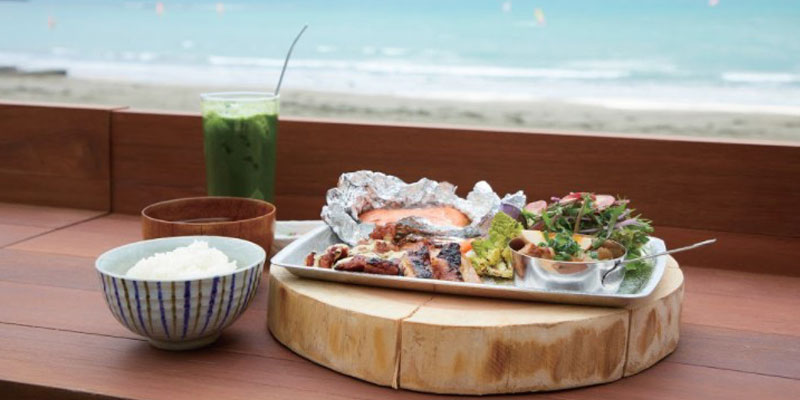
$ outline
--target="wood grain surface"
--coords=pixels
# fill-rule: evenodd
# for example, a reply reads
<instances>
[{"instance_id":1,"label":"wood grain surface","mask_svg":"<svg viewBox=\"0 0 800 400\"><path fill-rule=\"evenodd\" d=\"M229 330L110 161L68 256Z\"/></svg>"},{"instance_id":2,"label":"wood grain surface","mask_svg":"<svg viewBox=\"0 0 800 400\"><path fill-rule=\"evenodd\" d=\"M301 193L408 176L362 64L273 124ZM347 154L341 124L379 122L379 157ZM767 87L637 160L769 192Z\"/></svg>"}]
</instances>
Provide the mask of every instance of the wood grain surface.
<instances>
[{"instance_id":1,"label":"wood grain surface","mask_svg":"<svg viewBox=\"0 0 800 400\"><path fill-rule=\"evenodd\" d=\"M298 354L335 370L384 386L397 387L397 367L400 357L400 320L409 316L423 303L431 298L431 294L336 285L331 285L320 281L297 279L290 288L274 277L293 278L285 269L273 266L270 270L270 292L281 301L269 301L268 324L273 335ZM359 312L353 312L354 305L359 305Z\"/></svg>"},{"instance_id":2,"label":"wood grain surface","mask_svg":"<svg viewBox=\"0 0 800 400\"><path fill-rule=\"evenodd\" d=\"M35 237L25 241L7 247L13 249L89 257L96 257L106 251L118 246L136 241L141 240L141 226L140 217L136 216L120 214L112 214L102 218L92 219L84 223L68 226L54 231L49 234Z\"/></svg>"},{"instance_id":3,"label":"wood grain surface","mask_svg":"<svg viewBox=\"0 0 800 400\"><path fill-rule=\"evenodd\" d=\"M721 142L638 137L512 132L295 120L283 117L280 121L277 168L277 204L283 219L317 219L327 189L334 187L341 172L369 169L396 175L409 182L425 177L456 183L464 195L478 179L485 179L500 193L524 190L531 199L546 198L573 190L586 190L623 195L632 199L638 210L665 226L732 232L799 237L800 217L780 212L800 199L800 184L795 178L800 169L800 147L791 145ZM168 196L192 196L204 191L201 120L198 115L185 114L175 115L118 110L112 118L112 142L114 157L114 211L137 212L145 205Z\"/></svg>"},{"instance_id":4,"label":"wood grain surface","mask_svg":"<svg viewBox=\"0 0 800 400\"><path fill-rule=\"evenodd\" d=\"M280 122L277 165L276 202L279 219L318 219L326 191L335 185L341 172L363 169L382 171L412 181L425 177L457 183L463 196L479 178L487 180L500 194L523 189L531 199L544 198L574 190L589 190L623 195L633 200L633 206L653 221L669 242L686 243L705 237L720 237L717 247L699 250L688 257L696 265L800 276L800 268L786 264L784 259L800 257L800 215L782 212L800 200L800 162L800 146L728 141L716 142L658 137L514 132L297 120L284 117ZM205 186L200 116L191 114L174 115L121 110L112 113L113 172L112 176L113 210L124 213L135 213L148 204L170 198L203 195ZM761 256L758 263L744 261L755 251Z\"/></svg>"},{"instance_id":5,"label":"wood grain surface","mask_svg":"<svg viewBox=\"0 0 800 400\"><path fill-rule=\"evenodd\" d=\"M191 235L206 235L236 237L256 243L269 253L274 239L276 207L270 203L260 200L235 197L196 197L170 200L153 204L142 210L142 238L147 239Z\"/></svg>"},{"instance_id":6,"label":"wood grain surface","mask_svg":"<svg viewBox=\"0 0 800 400\"><path fill-rule=\"evenodd\" d=\"M800 146L789 144L624 135L517 132L477 129L332 122L282 118L279 137L277 201L279 219L317 218L326 190L335 184L340 172L364 168L384 171L412 181L424 176L458 183L462 195L479 179L486 179L500 192L523 189L534 199L575 189L627 195L641 212L656 221L658 235L674 247L712 236L721 239L714 247L677 256L686 278L679 347L664 361L614 384L542 394L536 397L560 399L654 399L685 398L712 399L795 398L800 389L800 298L800 280L798 214L788 213L800 199ZM0 398L73 398L177 399L213 396L224 398L443 398L380 387L342 375L300 358L266 333L267 279L250 308L210 349L178 355L156 351L117 324L103 304L93 266L93 258L109 248L140 239L140 218L118 214L102 216L110 210L135 214L154 201L205 194L200 119L198 115L111 110L115 107L0 103L0 201L91 209L95 211L0 203L0 387Z\"/></svg>"},{"instance_id":7,"label":"wood grain surface","mask_svg":"<svg viewBox=\"0 0 800 400\"><path fill-rule=\"evenodd\" d=\"M670 259L662 282L651 296L627 308L608 308L535 303L388 290L302 279L279 267L271 269L268 326L278 340L302 356L340 372L381 385L443 394L491 394L563 389L613 381L645 370L672 352L678 344L681 301L683 297L683 275L674 260Z\"/></svg>"},{"instance_id":8,"label":"wood grain surface","mask_svg":"<svg viewBox=\"0 0 800 400\"><path fill-rule=\"evenodd\" d=\"M780 210L791 205L790 199L800 195L800 184L795 178L799 169L800 146L788 146L703 142L656 138L651 139L565 134L548 134L457 129L312 122L282 120L280 128L278 194L317 196L320 201L325 190L333 185L341 172L362 169L382 171L410 181L425 177L452 182L460 187L463 195L479 179L487 180L500 194L523 189L531 199L546 198L573 190L587 190L623 195L633 200L633 205L645 215L666 226L748 233L796 236L800 216L787 216ZM337 145L347 146L343 153L357 155L349 157L330 157ZM293 161L290 169L283 166L281 155Z\"/></svg>"},{"instance_id":9,"label":"wood grain surface","mask_svg":"<svg viewBox=\"0 0 800 400\"><path fill-rule=\"evenodd\" d=\"M613 381L622 377L625 361L625 352L628 328L628 310L554 305L438 296L431 301L422 305L416 313L403 321L402 348L399 385L403 388L438 393L475 394L514 393L568 388Z\"/></svg>"},{"instance_id":10,"label":"wood grain surface","mask_svg":"<svg viewBox=\"0 0 800 400\"><path fill-rule=\"evenodd\" d=\"M488 180L499 193L524 190L530 199L545 198L572 190L589 190L623 195L633 200L633 206L655 222L661 236L677 243L713 236L721 238L717 246L687 255L693 265L800 276L800 268L781 261L800 257L800 214L784 212L800 200L800 146L751 141L711 140L657 136L508 131L455 127L405 126L281 118L278 148L276 198L279 219L318 219L326 190L334 186L341 172L363 169L379 170L411 181L424 177L452 181L464 195L478 179ZM71 106L0 103L0 114L5 115L0 130L1 151L11 152L0 160L0 181L5 189L0 199L30 203L64 205L138 214L144 206L159 201L205 194L205 178L200 115ZM754 251L761 257L758 262L745 262Z\"/></svg>"},{"instance_id":11,"label":"wood grain surface","mask_svg":"<svg viewBox=\"0 0 800 400\"><path fill-rule=\"evenodd\" d=\"M746 271L761 274L777 274L793 276L800 276L800 264L785 261L800 258L800 237L736 233L697 229L678 228L663 226L656 223L654 235L665 240L668 247L674 248L696 243L709 238L718 238L717 242L712 246L703 247L681 254L680 258L684 264L711 267L720 269Z\"/></svg>"},{"instance_id":12,"label":"wood grain surface","mask_svg":"<svg viewBox=\"0 0 800 400\"><path fill-rule=\"evenodd\" d=\"M81 222L107 213L103 211L86 210L66 208L38 206L26 204L14 203L4 203L0 202L0 223L12 225L17 225L39 227L51 229L59 228Z\"/></svg>"},{"instance_id":13,"label":"wood grain surface","mask_svg":"<svg viewBox=\"0 0 800 400\"><path fill-rule=\"evenodd\" d=\"M108 236L106 243L130 240L139 234L139 218L110 215L57 230L31 240L39 243L28 250L0 249L1 304L30 304L22 307L0 307L0 392L13 398L76 399L80 398L185 399L214 396L236 399L267 398L367 398L444 398L380 387L336 373L304 359L284 347L267 333L265 315L269 288L265 279L251 308L209 350L177 354L155 350L116 323L104 303L93 265L94 257L103 250L103 243L68 246L57 243L65 238L61 233L95 232ZM541 394L535 397L550 399L645 399L793 399L800 388L800 328L777 334L773 321L783 320L787 326L800 327L800 315L781 311L781 303L796 309L800 278L683 266L686 282L680 344L671 356L640 373L608 385ZM714 315L732 313L743 322L735 325ZM752 302L763 304L763 308L742 306ZM0 220L6 219L0 207ZM709 295L718 301L707 301Z\"/></svg>"},{"instance_id":14,"label":"wood grain surface","mask_svg":"<svg viewBox=\"0 0 800 400\"><path fill-rule=\"evenodd\" d=\"M624 371L624 377L639 373L652 366L674 351L680 341L680 325L682 305L684 296L684 277L682 272L675 262L669 262L662 281L647 300L628 307L630 311L626 361Z\"/></svg>"},{"instance_id":15,"label":"wood grain surface","mask_svg":"<svg viewBox=\"0 0 800 400\"><path fill-rule=\"evenodd\" d=\"M0 102L0 188L0 201L101 210L108 210L110 206L110 158L109 137L111 110L116 107L52 106L8 103Z\"/></svg>"},{"instance_id":16,"label":"wood grain surface","mask_svg":"<svg viewBox=\"0 0 800 400\"><path fill-rule=\"evenodd\" d=\"M147 205L161 201L184 197L206 196L202 129L201 120L198 115L156 113L119 110L111 116L111 152L114 161L111 168L111 207L115 212L138 214Z\"/></svg>"},{"instance_id":17,"label":"wood grain surface","mask_svg":"<svg viewBox=\"0 0 800 400\"><path fill-rule=\"evenodd\" d=\"M40 227L19 225L0 224L0 247L18 242L24 239L36 236L48 231L48 229Z\"/></svg>"},{"instance_id":18,"label":"wood grain surface","mask_svg":"<svg viewBox=\"0 0 800 400\"><path fill-rule=\"evenodd\" d=\"M70 209L9 203L0 203L0 247L6 247L43 234L103 215L105 212L99 211Z\"/></svg>"}]
</instances>

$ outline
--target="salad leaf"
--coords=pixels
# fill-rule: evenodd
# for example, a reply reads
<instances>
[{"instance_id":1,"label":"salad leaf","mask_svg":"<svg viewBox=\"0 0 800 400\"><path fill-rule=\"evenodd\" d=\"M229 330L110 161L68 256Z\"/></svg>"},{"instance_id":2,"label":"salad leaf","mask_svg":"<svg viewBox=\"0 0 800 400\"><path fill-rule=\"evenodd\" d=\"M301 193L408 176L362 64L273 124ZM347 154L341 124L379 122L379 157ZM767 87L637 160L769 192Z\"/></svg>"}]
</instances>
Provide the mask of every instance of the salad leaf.
<instances>
[{"instance_id":1,"label":"salad leaf","mask_svg":"<svg viewBox=\"0 0 800 400\"><path fill-rule=\"evenodd\" d=\"M522 225L513 218L502 212L498 212L494 217L490 226L488 236L481 239L477 239L472 242L472 254L468 254L469 259L476 272L480 275L486 275L507 278L513 277L512 262L512 255L508 245L509 241L521 234L522 229Z\"/></svg>"},{"instance_id":2,"label":"salad leaf","mask_svg":"<svg viewBox=\"0 0 800 400\"><path fill-rule=\"evenodd\" d=\"M627 249L627 259L639 257L653 230L650 221L638 215L632 217L634 210L628 207L630 201L623 199L614 199L610 196L600 195L595 195L591 193L572 193L562 198L555 198L539 214L523 209L521 214L526 229L540 230L556 234L576 232L596 236L591 248L597 248L606 238L617 241ZM635 270L647 267L645 263L641 262L626 265L627 270Z\"/></svg>"},{"instance_id":3,"label":"salad leaf","mask_svg":"<svg viewBox=\"0 0 800 400\"><path fill-rule=\"evenodd\" d=\"M573 238L572 234L565 232L560 232L547 240L547 246L553 249L555 254L554 259L560 261L571 261L573 256L577 256L581 249L579 245Z\"/></svg>"},{"instance_id":4,"label":"salad leaf","mask_svg":"<svg viewBox=\"0 0 800 400\"><path fill-rule=\"evenodd\" d=\"M609 238L622 244L628 250L626 258L629 259L640 257L642 254L642 249L649 239L649 234L654 231L647 220L641 220L643 224L633 224L614 230ZM635 270L646 267L646 262L641 262L631 263L626 265L626 270Z\"/></svg>"}]
</instances>

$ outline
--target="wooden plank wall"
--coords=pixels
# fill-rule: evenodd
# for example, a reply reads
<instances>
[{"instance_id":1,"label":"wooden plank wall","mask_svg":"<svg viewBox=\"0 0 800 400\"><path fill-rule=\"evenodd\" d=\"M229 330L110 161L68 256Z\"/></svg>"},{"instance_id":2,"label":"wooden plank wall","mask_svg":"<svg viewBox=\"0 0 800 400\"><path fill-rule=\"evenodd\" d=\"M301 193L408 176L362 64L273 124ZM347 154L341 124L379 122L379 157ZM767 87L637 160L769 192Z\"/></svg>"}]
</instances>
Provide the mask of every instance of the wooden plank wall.
<instances>
[{"instance_id":1,"label":"wooden plank wall","mask_svg":"<svg viewBox=\"0 0 800 400\"><path fill-rule=\"evenodd\" d=\"M675 247L710 237L720 237L720 244L681 256L692 265L718 264L730 269L800 275L800 269L785 260L800 258L800 214L789 212L800 199L800 146L727 141L707 141L661 137L515 132L283 119L279 129L277 195L276 201L279 219L317 219L327 190L335 185L341 172L367 169L386 172L410 181L424 177L456 183L463 196L479 178L486 180L500 193L524 190L531 199L548 198L574 189L626 195L640 212L657 222L659 235ZM112 124L112 194L112 209L132 214L154 201L183 196L203 195L204 187L201 122L199 115L174 115L122 110L113 113Z\"/></svg>"},{"instance_id":2,"label":"wooden plank wall","mask_svg":"<svg viewBox=\"0 0 800 400\"><path fill-rule=\"evenodd\" d=\"M113 112L111 133L112 175L111 209L115 212L137 214L147 205L158 201L182 197L201 196L206 195L205 182L205 173L201 119L197 115L181 114L147 113L134 111Z\"/></svg>"},{"instance_id":3,"label":"wooden plank wall","mask_svg":"<svg viewBox=\"0 0 800 400\"><path fill-rule=\"evenodd\" d=\"M523 189L531 199L546 198L576 189L626 195L642 213L655 221L659 232L673 247L714 235L722 240L717 246L692 252L681 258L695 265L713 265L731 269L800 275L800 269L791 260L800 258L800 213L792 211L800 201L800 145L627 135L543 133L421 126L408 126L304 120L282 118L279 133L277 195L276 202L279 219L317 219L326 193L342 172L364 169L382 171L411 181L424 177L451 182L459 186L459 192L464 195L478 179L485 179L500 193ZM134 214L152 202L179 197L203 195L205 191L201 122L198 114L176 114L114 109L100 112L111 120L107 134L110 145L110 190L106 205L109 211ZM15 115L17 123L1 122L0 141L24 138L25 133L6 134L10 128L25 124L27 113L46 110L65 119L76 109L40 106L33 111L7 104L0 111ZM32 202L38 197L6 194L1 198L9 201ZM59 205L89 208L96 205L77 204L64 194ZM74 133L73 141L87 140L97 133ZM6 174L0 184L16 189ZM47 198L47 186L43 185L37 196ZM68 120L85 127L78 116ZM4 146L2 155L14 152ZM34 142L34 147L44 146L43 142Z\"/></svg>"},{"instance_id":4,"label":"wooden plank wall","mask_svg":"<svg viewBox=\"0 0 800 400\"><path fill-rule=\"evenodd\" d=\"M111 110L118 107L26 104L0 102L0 201L102 210L108 210L110 206L110 171L109 134Z\"/></svg>"}]
</instances>

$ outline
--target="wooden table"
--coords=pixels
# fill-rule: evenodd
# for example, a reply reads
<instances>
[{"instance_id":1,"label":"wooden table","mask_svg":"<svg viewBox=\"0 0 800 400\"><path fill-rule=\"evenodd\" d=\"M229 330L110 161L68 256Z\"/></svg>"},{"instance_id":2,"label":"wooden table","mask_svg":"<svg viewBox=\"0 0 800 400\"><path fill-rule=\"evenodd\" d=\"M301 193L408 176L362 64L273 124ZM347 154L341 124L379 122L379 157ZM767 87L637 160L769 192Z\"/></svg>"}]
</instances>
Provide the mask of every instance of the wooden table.
<instances>
[{"instance_id":1,"label":"wooden table","mask_svg":"<svg viewBox=\"0 0 800 400\"><path fill-rule=\"evenodd\" d=\"M717 245L678 256L686 281L680 344L675 353L643 373L603 386L540 394L543 398L751 399L795 398L800 389L800 216L795 210L800 202L800 147L797 143L639 135L483 129L447 126L420 126L281 118L278 138L276 202L279 219L316 219L328 190L342 172L363 169L379 170L410 181L425 177L452 182L464 191L483 178L502 194L522 189L533 200L578 189L629 196L639 212L657 222L657 235L678 246L717 236ZM101 210L91 211L0 203L0 398L146 398L150 399L211 398L441 398L410 392L399 392L350 378L304 360L277 343L266 331L267 279L263 280L256 301L213 347L185 354L157 351L115 322L102 299L93 266L94 257L109 248L139 239L139 217L130 216L152 202L205 194L201 115L130 110L122 106L86 106L0 102L0 202Z\"/></svg>"},{"instance_id":2,"label":"wooden table","mask_svg":"<svg viewBox=\"0 0 800 400\"><path fill-rule=\"evenodd\" d=\"M267 279L263 279L257 298L245 314L212 347L195 352L175 353L156 350L115 322L105 305L93 267L94 257L109 248L139 239L139 219L135 216L69 209L0 203L0 398L104 398L147 399L213 398L240 399L269 398L438 398L442 397L384 388L342 375L303 359L282 346L266 331ZM677 351L660 363L639 374L611 384L535 395L543 398L566 399L611 398L790 399L800 391L800 278L684 266L686 289L680 342Z\"/></svg>"}]
</instances>

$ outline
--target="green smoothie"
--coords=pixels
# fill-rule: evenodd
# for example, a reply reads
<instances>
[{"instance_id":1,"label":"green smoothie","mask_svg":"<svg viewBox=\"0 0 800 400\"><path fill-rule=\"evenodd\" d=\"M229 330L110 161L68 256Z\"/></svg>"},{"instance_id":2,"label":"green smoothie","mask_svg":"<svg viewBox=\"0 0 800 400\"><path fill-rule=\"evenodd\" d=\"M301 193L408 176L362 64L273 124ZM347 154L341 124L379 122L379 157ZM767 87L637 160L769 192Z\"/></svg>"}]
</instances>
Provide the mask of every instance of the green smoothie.
<instances>
[{"instance_id":1,"label":"green smoothie","mask_svg":"<svg viewBox=\"0 0 800 400\"><path fill-rule=\"evenodd\" d=\"M278 98L272 95L248 93L220 93L203 95L203 118L204 146L208 195L246 197L270 201L274 200L275 165L278 109Z\"/></svg>"}]
</instances>

